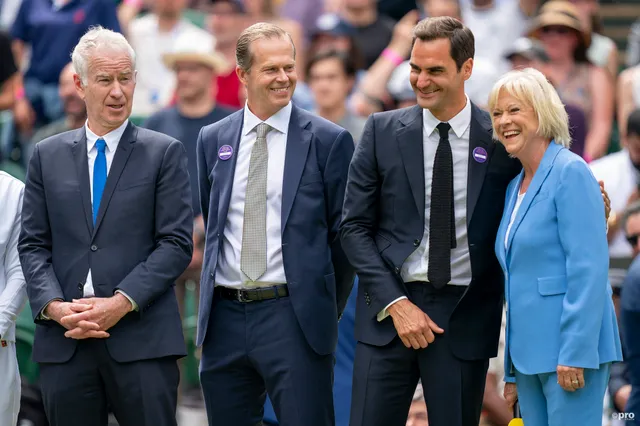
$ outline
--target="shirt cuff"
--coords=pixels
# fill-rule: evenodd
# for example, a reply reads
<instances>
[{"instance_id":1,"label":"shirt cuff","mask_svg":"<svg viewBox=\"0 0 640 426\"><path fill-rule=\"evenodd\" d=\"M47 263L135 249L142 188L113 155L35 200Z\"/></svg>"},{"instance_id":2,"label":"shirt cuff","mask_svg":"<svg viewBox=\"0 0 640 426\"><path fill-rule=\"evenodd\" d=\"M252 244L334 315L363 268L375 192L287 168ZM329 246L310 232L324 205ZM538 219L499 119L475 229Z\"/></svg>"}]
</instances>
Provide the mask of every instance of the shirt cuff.
<instances>
[{"instance_id":1,"label":"shirt cuff","mask_svg":"<svg viewBox=\"0 0 640 426\"><path fill-rule=\"evenodd\" d=\"M116 290L115 293L119 293L126 297L130 302L132 306L130 312L134 311L138 311L138 306L136 302L128 295L124 292L120 290Z\"/></svg>"},{"instance_id":2,"label":"shirt cuff","mask_svg":"<svg viewBox=\"0 0 640 426\"><path fill-rule=\"evenodd\" d=\"M387 311L387 310L390 306L403 299L409 299L405 296L401 296L390 303L381 311L377 314L377 321L380 322L390 315Z\"/></svg>"}]
</instances>

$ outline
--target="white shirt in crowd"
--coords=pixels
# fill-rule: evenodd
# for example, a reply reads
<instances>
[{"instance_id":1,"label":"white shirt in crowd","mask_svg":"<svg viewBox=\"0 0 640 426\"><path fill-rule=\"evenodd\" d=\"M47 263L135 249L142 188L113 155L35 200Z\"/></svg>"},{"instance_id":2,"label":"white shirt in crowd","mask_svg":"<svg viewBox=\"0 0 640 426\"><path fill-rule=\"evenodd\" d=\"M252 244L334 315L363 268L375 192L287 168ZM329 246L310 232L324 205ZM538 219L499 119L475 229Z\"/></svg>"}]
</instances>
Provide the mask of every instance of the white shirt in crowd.
<instances>
[{"instance_id":1,"label":"white shirt in crowd","mask_svg":"<svg viewBox=\"0 0 640 426\"><path fill-rule=\"evenodd\" d=\"M21 267L17 247L19 238L21 219L21 212L24 193L24 184L6 173L0 171L0 197L2 201L0 209L0 339L15 342L15 321L27 298L25 279Z\"/></svg>"},{"instance_id":2,"label":"white shirt in crowd","mask_svg":"<svg viewBox=\"0 0 640 426\"><path fill-rule=\"evenodd\" d=\"M240 269L245 199L251 152L257 137L256 128L262 121L245 106L243 127L238 152L231 155L238 155L233 181L231 198L227 218L221 238L221 244L216 273L216 285L234 288L249 288L248 279ZM268 283L287 283L282 254L282 238L281 219L282 191L288 128L293 104L290 103L264 122L272 128L267 134L268 158L266 215L267 249L267 270L257 281Z\"/></svg>"},{"instance_id":3,"label":"white shirt in crowd","mask_svg":"<svg viewBox=\"0 0 640 426\"><path fill-rule=\"evenodd\" d=\"M456 248L451 250L451 278L450 285L468 285L471 281L471 266L468 239L467 220L467 191L471 112L471 103L468 97L465 107L454 117L448 121L451 127L449 134L449 141L452 149L453 163L454 205L456 240ZM436 151L439 143L440 136L435 127L441 123L428 109L423 109L423 142L425 190L425 209L424 232L420 245L405 261L401 270L401 275L404 282L421 281L428 281L429 243L429 231L432 177ZM392 304L407 297L404 296L395 300L377 315L380 321L388 316L386 309Z\"/></svg>"}]
</instances>

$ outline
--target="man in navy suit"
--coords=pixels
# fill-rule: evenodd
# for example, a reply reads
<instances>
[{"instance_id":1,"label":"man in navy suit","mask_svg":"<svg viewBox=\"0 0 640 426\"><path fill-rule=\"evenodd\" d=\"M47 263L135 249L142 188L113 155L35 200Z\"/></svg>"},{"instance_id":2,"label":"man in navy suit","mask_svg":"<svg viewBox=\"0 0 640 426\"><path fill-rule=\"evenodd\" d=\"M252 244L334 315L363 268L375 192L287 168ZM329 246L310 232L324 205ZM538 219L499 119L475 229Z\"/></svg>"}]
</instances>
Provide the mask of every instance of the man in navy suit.
<instances>
[{"instance_id":1,"label":"man in navy suit","mask_svg":"<svg viewBox=\"0 0 640 426\"><path fill-rule=\"evenodd\" d=\"M255 425L262 422L266 389L271 399L279 422L284 426L313 425L333 425L332 379L333 357L338 335L337 323L351 290L354 274L341 248L338 231L349 163L354 149L353 139L347 131L292 104L291 98L296 86L295 48L289 35L274 24L259 23L247 28L238 39L236 50L237 73L247 92L247 104L242 110L202 129L198 142L198 171L202 210L206 228L206 243L201 286L197 344L202 345L201 376L209 424L219 426Z\"/></svg>"},{"instance_id":2,"label":"man in navy suit","mask_svg":"<svg viewBox=\"0 0 640 426\"><path fill-rule=\"evenodd\" d=\"M474 39L472 32L454 18L442 17L423 20L414 29L410 80L418 101L418 106L371 115L352 160L346 192L341 233L344 248L359 277L355 336L357 340L350 426L404 426L418 379L422 382L430 426L478 426L489 359L497 355L502 313L504 280L493 249L502 213L507 185L521 169L519 162L509 157L502 145L493 142L490 116L470 102L463 86L473 71Z\"/></svg>"},{"instance_id":3,"label":"man in navy suit","mask_svg":"<svg viewBox=\"0 0 640 426\"><path fill-rule=\"evenodd\" d=\"M53 136L37 144L30 162L23 203L23 224L19 244L19 254L27 284L27 291L36 326L33 358L40 366L40 383L47 417L52 426L106 425L108 410L112 410L121 426L175 426L179 375L177 361L186 351L174 288L175 279L188 267L192 253L192 216L190 186L185 149L180 142L167 136L135 126L128 121L135 87L135 53L122 35L97 27L84 35L72 54L76 89L87 105L88 121L82 128Z\"/></svg>"}]
</instances>

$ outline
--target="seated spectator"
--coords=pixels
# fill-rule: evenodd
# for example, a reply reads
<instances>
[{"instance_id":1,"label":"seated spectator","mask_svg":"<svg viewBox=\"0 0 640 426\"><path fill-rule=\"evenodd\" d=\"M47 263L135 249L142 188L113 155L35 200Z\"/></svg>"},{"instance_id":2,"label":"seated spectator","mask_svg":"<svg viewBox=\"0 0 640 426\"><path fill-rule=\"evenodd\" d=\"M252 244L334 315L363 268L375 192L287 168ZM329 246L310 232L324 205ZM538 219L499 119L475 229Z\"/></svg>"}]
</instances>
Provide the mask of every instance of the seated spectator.
<instances>
[{"instance_id":1,"label":"seated spectator","mask_svg":"<svg viewBox=\"0 0 640 426\"><path fill-rule=\"evenodd\" d=\"M376 61L388 45L391 40L395 23L391 18L378 14L376 0L343 0L342 17L355 28L355 39L359 49L362 53L364 60L364 68L367 69ZM414 24L418 21L415 19Z\"/></svg>"},{"instance_id":2,"label":"seated spectator","mask_svg":"<svg viewBox=\"0 0 640 426\"><path fill-rule=\"evenodd\" d=\"M523 69L531 67L537 69L542 72L544 72L545 64L548 60L548 57L545 52L544 47L539 41L531 38L521 37L516 40L512 46L505 51L505 57L510 63L511 69Z\"/></svg>"},{"instance_id":3,"label":"seated spectator","mask_svg":"<svg viewBox=\"0 0 640 426\"><path fill-rule=\"evenodd\" d=\"M63 117L41 128L34 134L24 152L25 162L28 164L34 146L39 142L47 138L70 130L77 129L83 126L87 119L87 114L85 102L81 99L76 90L76 84L74 80L75 69L70 61L63 69L60 75L58 93L63 106L64 113Z\"/></svg>"},{"instance_id":4,"label":"seated spectator","mask_svg":"<svg viewBox=\"0 0 640 426\"><path fill-rule=\"evenodd\" d=\"M315 29L312 33L309 51L311 57L329 50L334 50L346 53L351 58L357 71L364 70L364 60L355 37L356 31L354 27L349 23L336 14L323 14L316 20Z\"/></svg>"},{"instance_id":5,"label":"seated spectator","mask_svg":"<svg viewBox=\"0 0 640 426\"><path fill-rule=\"evenodd\" d=\"M226 60L229 64L234 65L236 61L235 51L236 41L248 22L242 0L204 0L210 3L204 8L209 15L208 26L216 41L216 49ZM245 95L234 66L230 66L228 70L217 74L211 87L216 90L214 94L217 104L236 109L240 109L244 104Z\"/></svg>"},{"instance_id":6,"label":"seated spectator","mask_svg":"<svg viewBox=\"0 0 640 426\"><path fill-rule=\"evenodd\" d=\"M176 81L176 105L163 109L153 115L142 124L143 127L163 133L181 141L185 147L187 154L191 186L192 206L195 216L200 215L201 208L199 198L196 151L197 139L202 127L215 123L233 112L233 110L217 105L212 93L216 89L211 87L214 83L216 75L227 70L229 65L221 55L214 51L212 39L202 39L195 33L185 33L176 40L172 51L165 53L162 58L165 66L173 72L172 78Z\"/></svg>"},{"instance_id":7,"label":"seated spectator","mask_svg":"<svg viewBox=\"0 0 640 426\"><path fill-rule=\"evenodd\" d=\"M132 110L132 117L147 117L170 104L175 88L175 77L172 71L165 66L162 59L164 54L172 51L177 40L184 36L208 46L214 46L213 37L209 33L182 17L187 0L153 0L151 13L135 19L130 23L128 31L128 39L136 54L137 83Z\"/></svg>"},{"instance_id":8,"label":"seated spectator","mask_svg":"<svg viewBox=\"0 0 640 426\"><path fill-rule=\"evenodd\" d=\"M120 32L120 27L116 14L116 3L112 0L87 0L83 1L65 0L48 1L36 0L23 0L12 27L11 34L14 39L14 50L18 62L22 65L26 63L28 47L31 53L29 65L24 75L24 89L26 97L20 101L26 103L28 108L32 107L35 113L35 126L38 127L61 118L64 113L58 94L58 83L61 71L68 64L70 52L90 27L99 25ZM16 124L29 129L28 123L21 123L22 117L16 116Z\"/></svg>"},{"instance_id":9,"label":"seated spectator","mask_svg":"<svg viewBox=\"0 0 640 426\"><path fill-rule=\"evenodd\" d=\"M618 74L619 60L617 47L614 41L610 38L602 35L603 27L599 13L599 0L571 0L580 14L581 23L584 28L590 28L591 32L592 40L587 52L587 57L591 63L607 70L614 79Z\"/></svg>"},{"instance_id":10,"label":"seated spectator","mask_svg":"<svg viewBox=\"0 0 640 426\"><path fill-rule=\"evenodd\" d=\"M13 54L11 48L11 37L5 32L0 30L0 111L8 110L12 108L15 100L14 93L15 80L18 70L14 60Z\"/></svg>"},{"instance_id":11,"label":"seated spectator","mask_svg":"<svg viewBox=\"0 0 640 426\"><path fill-rule=\"evenodd\" d=\"M640 64L623 71L618 78L617 87L617 108L618 126L620 134L620 138L623 146L627 143L626 138L627 118L632 111L640 107Z\"/></svg>"},{"instance_id":12,"label":"seated spectator","mask_svg":"<svg viewBox=\"0 0 640 426\"><path fill-rule=\"evenodd\" d=\"M604 69L591 64L587 57L587 50L591 43L591 32L583 27L577 10L573 4L564 0L555 0L545 4L536 18L528 35L541 41L549 58L549 66L545 68L546 75L555 87L564 103L580 107L587 118L588 127L583 157L589 162L605 155L608 149L613 117L614 93L612 80Z\"/></svg>"},{"instance_id":13,"label":"seated spectator","mask_svg":"<svg viewBox=\"0 0 640 426\"><path fill-rule=\"evenodd\" d=\"M623 150L608 155L591 163L591 169L597 179L603 181L610 198L611 210L608 222L609 255L613 264L617 260L632 258L633 248L627 240L621 226L624 210L633 202L639 198L638 189L640 185L640 108L630 114L627 121L627 145ZM619 284L614 277L610 277L611 284L615 287Z\"/></svg>"},{"instance_id":14,"label":"seated spectator","mask_svg":"<svg viewBox=\"0 0 640 426\"><path fill-rule=\"evenodd\" d=\"M313 94L316 107L316 114L335 123L349 131L355 142L359 141L366 121L364 118L357 116L347 109L347 98L354 86L356 70L350 58L344 53L336 51L328 51L311 58L307 68L308 83Z\"/></svg>"},{"instance_id":15,"label":"seated spectator","mask_svg":"<svg viewBox=\"0 0 640 426\"><path fill-rule=\"evenodd\" d=\"M426 404L423 389L421 383L418 383L417 387L414 394L410 407L408 416L406 426L428 426L428 416Z\"/></svg>"},{"instance_id":16,"label":"seated spectator","mask_svg":"<svg viewBox=\"0 0 640 426\"><path fill-rule=\"evenodd\" d=\"M640 426L640 420L640 291L640 258L636 256L623 283L621 297L621 330L626 356L625 363L631 388L629 397L623 410L626 413L635 413L635 418L627 421L626 426ZM629 242L634 248L636 255L640 250L640 204L636 203L629 207L625 219L625 225L626 236Z\"/></svg>"}]
</instances>

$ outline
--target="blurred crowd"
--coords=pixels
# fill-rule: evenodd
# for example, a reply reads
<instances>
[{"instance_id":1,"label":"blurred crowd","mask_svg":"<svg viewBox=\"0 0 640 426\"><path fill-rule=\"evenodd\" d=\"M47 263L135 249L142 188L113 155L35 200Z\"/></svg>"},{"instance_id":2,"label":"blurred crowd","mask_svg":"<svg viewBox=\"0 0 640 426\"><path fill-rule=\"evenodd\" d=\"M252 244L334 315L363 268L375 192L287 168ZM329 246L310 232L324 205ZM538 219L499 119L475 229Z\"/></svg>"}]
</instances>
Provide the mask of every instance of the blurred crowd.
<instances>
[{"instance_id":1,"label":"blurred crowd","mask_svg":"<svg viewBox=\"0 0 640 426\"><path fill-rule=\"evenodd\" d=\"M475 104L484 107L491 87L503 73L514 68L533 67L544 73L559 93L569 114L573 141L571 149L590 163L597 178L604 181L612 203L609 231L612 285L617 306L630 261L639 253L640 208L636 202L640 197L640 18L630 30L626 52L619 51L615 42L604 35L597 0L166 0L2 0L0 16L0 168L23 180L33 146L47 137L85 125L86 107L77 92L69 53L89 27L98 25L124 33L136 52L136 86L131 120L136 124L167 134L183 142L189 156L194 212L199 213L196 161L196 139L201 128L221 119L244 106L245 94L235 71L235 43L242 30L255 22L270 21L289 32L295 44L298 82L292 102L347 129L357 143L369 114L417 104L409 79L413 26L425 16L452 16L464 22L475 34L475 56L473 74L466 84L466 93ZM498 358L491 363L486 385L483 419L484 425L507 425L512 416L502 398L502 361ZM623 363L612 374L603 424L610 425L612 411L622 411L631 390ZM176 290L183 301L186 282L198 283L204 237L200 220L196 217L194 261ZM427 426L424 398L418 387L407 425ZM346 389L337 410L351 395ZM339 372L350 378L350 370Z\"/></svg>"}]
</instances>

